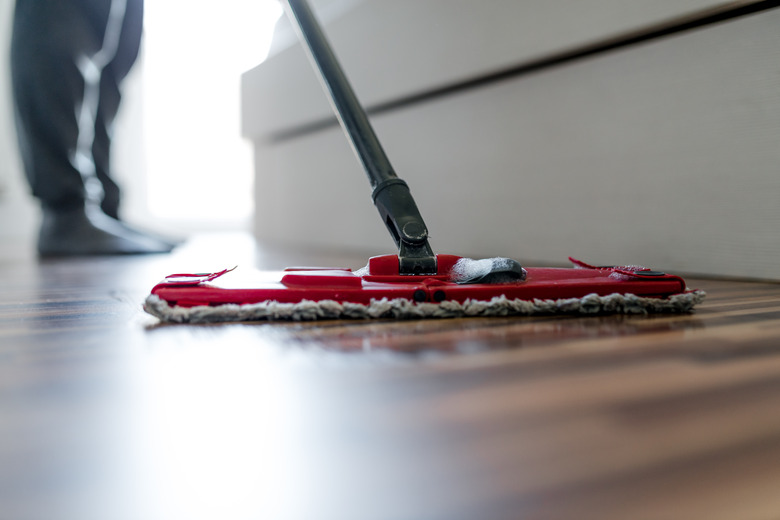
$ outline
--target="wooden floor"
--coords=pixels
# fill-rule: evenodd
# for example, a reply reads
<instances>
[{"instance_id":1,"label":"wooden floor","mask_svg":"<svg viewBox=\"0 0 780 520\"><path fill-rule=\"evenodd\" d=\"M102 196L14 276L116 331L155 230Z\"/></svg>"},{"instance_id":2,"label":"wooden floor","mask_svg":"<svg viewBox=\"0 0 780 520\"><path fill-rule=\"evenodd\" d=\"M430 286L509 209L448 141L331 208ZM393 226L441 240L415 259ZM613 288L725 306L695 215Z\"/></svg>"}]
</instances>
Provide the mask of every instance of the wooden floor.
<instances>
[{"instance_id":1,"label":"wooden floor","mask_svg":"<svg viewBox=\"0 0 780 520\"><path fill-rule=\"evenodd\" d=\"M272 268L311 263L360 267L366 258L346 255L307 255L255 246L246 236L195 239L168 256L45 261L6 246L0 256L0 519L423 519L780 519L780 285L690 279L689 285L706 290L709 296L694 314L677 316L499 318L404 322L376 321L188 326L161 325L141 311L141 301L160 278L173 272L210 271L239 264Z\"/></svg>"}]
</instances>

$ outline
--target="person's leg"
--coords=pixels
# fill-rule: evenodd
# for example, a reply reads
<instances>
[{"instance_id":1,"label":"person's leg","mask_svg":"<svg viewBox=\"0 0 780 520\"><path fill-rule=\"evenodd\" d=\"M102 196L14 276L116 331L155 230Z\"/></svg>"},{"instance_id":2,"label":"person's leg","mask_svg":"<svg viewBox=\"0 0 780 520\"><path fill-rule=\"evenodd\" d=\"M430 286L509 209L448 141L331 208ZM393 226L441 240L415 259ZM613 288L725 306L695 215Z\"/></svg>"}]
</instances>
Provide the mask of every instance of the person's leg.
<instances>
[{"instance_id":1,"label":"person's leg","mask_svg":"<svg viewBox=\"0 0 780 520\"><path fill-rule=\"evenodd\" d=\"M41 202L43 217L38 243L38 251L44 255L67 255L168 252L172 245L131 230L92 207L92 202L101 195L92 155L94 119L98 107L101 60L105 53L106 26L125 0L17 0L14 17L11 53L12 87L19 143L25 171L33 193Z\"/></svg>"},{"instance_id":2,"label":"person's leg","mask_svg":"<svg viewBox=\"0 0 780 520\"><path fill-rule=\"evenodd\" d=\"M100 207L105 214L115 219L119 220L119 210L121 199L120 188L110 175L111 147L113 130L112 125L113 116L106 115L106 111L116 111L116 108L109 109L105 106L110 104L118 106L118 86L107 86L103 84L111 82L111 75L104 75L101 81L101 97L95 127L95 137L92 148L92 152L96 175L101 184L103 193ZM112 88L116 89L116 94L105 93ZM116 95L116 100L108 100Z\"/></svg>"},{"instance_id":3,"label":"person's leg","mask_svg":"<svg viewBox=\"0 0 780 520\"><path fill-rule=\"evenodd\" d=\"M17 0L14 14L11 53L12 86L21 156L33 195L40 200L44 208L65 209L83 206L86 195L81 173L76 164L76 151L79 134L79 125L76 110L84 96L84 79L76 64L76 55L97 53L101 45L102 35L87 18L78 2L55 0Z\"/></svg>"},{"instance_id":4,"label":"person's leg","mask_svg":"<svg viewBox=\"0 0 780 520\"><path fill-rule=\"evenodd\" d=\"M144 0L127 0L121 31L118 36L116 51L111 61L103 68L101 77L99 106L95 120L95 131L92 149L96 175L103 187L103 196L101 207L104 212L115 219L119 219L120 189L112 177L110 161L113 124L121 102L120 85L132 68L138 56L141 41L143 21Z\"/></svg>"}]
</instances>

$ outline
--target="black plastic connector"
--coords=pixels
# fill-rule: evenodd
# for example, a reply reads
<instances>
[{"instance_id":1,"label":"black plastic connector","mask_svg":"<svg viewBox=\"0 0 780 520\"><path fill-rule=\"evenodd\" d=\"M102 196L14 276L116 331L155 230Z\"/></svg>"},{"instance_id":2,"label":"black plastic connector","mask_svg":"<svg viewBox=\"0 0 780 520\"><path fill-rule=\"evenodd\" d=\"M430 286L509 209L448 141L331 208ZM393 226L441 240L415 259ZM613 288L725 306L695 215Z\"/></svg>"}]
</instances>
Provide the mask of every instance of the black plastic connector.
<instances>
[{"instance_id":1,"label":"black plastic connector","mask_svg":"<svg viewBox=\"0 0 780 520\"><path fill-rule=\"evenodd\" d=\"M428 242L428 230L417 207L406 182L398 178L391 178L378 184L372 194L373 201L399 250L399 274L414 275L437 274L436 258Z\"/></svg>"}]
</instances>

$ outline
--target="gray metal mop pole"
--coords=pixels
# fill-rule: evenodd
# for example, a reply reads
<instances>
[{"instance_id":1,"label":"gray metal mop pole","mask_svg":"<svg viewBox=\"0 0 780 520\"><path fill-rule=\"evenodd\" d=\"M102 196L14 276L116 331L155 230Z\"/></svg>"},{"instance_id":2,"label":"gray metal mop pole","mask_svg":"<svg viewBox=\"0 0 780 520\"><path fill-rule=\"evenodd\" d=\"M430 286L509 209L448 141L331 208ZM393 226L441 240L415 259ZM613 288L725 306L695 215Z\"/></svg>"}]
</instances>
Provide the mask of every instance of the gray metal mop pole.
<instances>
[{"instance_id":1,"label":"gray metal mop pole","mask_svg":"<svg viewBox=\"0 0 780 520\"><path fill-rule=\"evenodd\" d=\"M319 24L305 0L287 0L288 13L295 26L328 94L337 116L371 184L373 201L399 250L399 270L401 274L417 275L422 274L437 274L436 259L428 242L427 228L406 183L396 175L365 113L334 54Z\"/></svg>"}]
</instances>

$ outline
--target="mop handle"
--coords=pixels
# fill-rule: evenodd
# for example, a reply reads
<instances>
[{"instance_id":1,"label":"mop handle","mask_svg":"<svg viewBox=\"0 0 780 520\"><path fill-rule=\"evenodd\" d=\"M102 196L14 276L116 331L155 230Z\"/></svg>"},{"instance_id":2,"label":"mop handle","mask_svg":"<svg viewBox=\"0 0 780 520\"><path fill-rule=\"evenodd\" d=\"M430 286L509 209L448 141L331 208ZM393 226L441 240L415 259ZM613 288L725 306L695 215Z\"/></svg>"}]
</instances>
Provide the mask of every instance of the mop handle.
<instances>
[{"instance_id":1,"label":"mop handle","mask_svg":"<svg viewBox=\"0 0 780 520\"><path fill-rule=\"evenodd\" d=\"M372 196L375 205L399 249L400 270L401 274L436 274L436 259L428 243L427 229L406 183L396 175L367 117L313 13L305 0L287 0L288 13L297 29L311 60L317 70L339 121L367 175L373 191Z\"/></svg>"}]
</instances>

